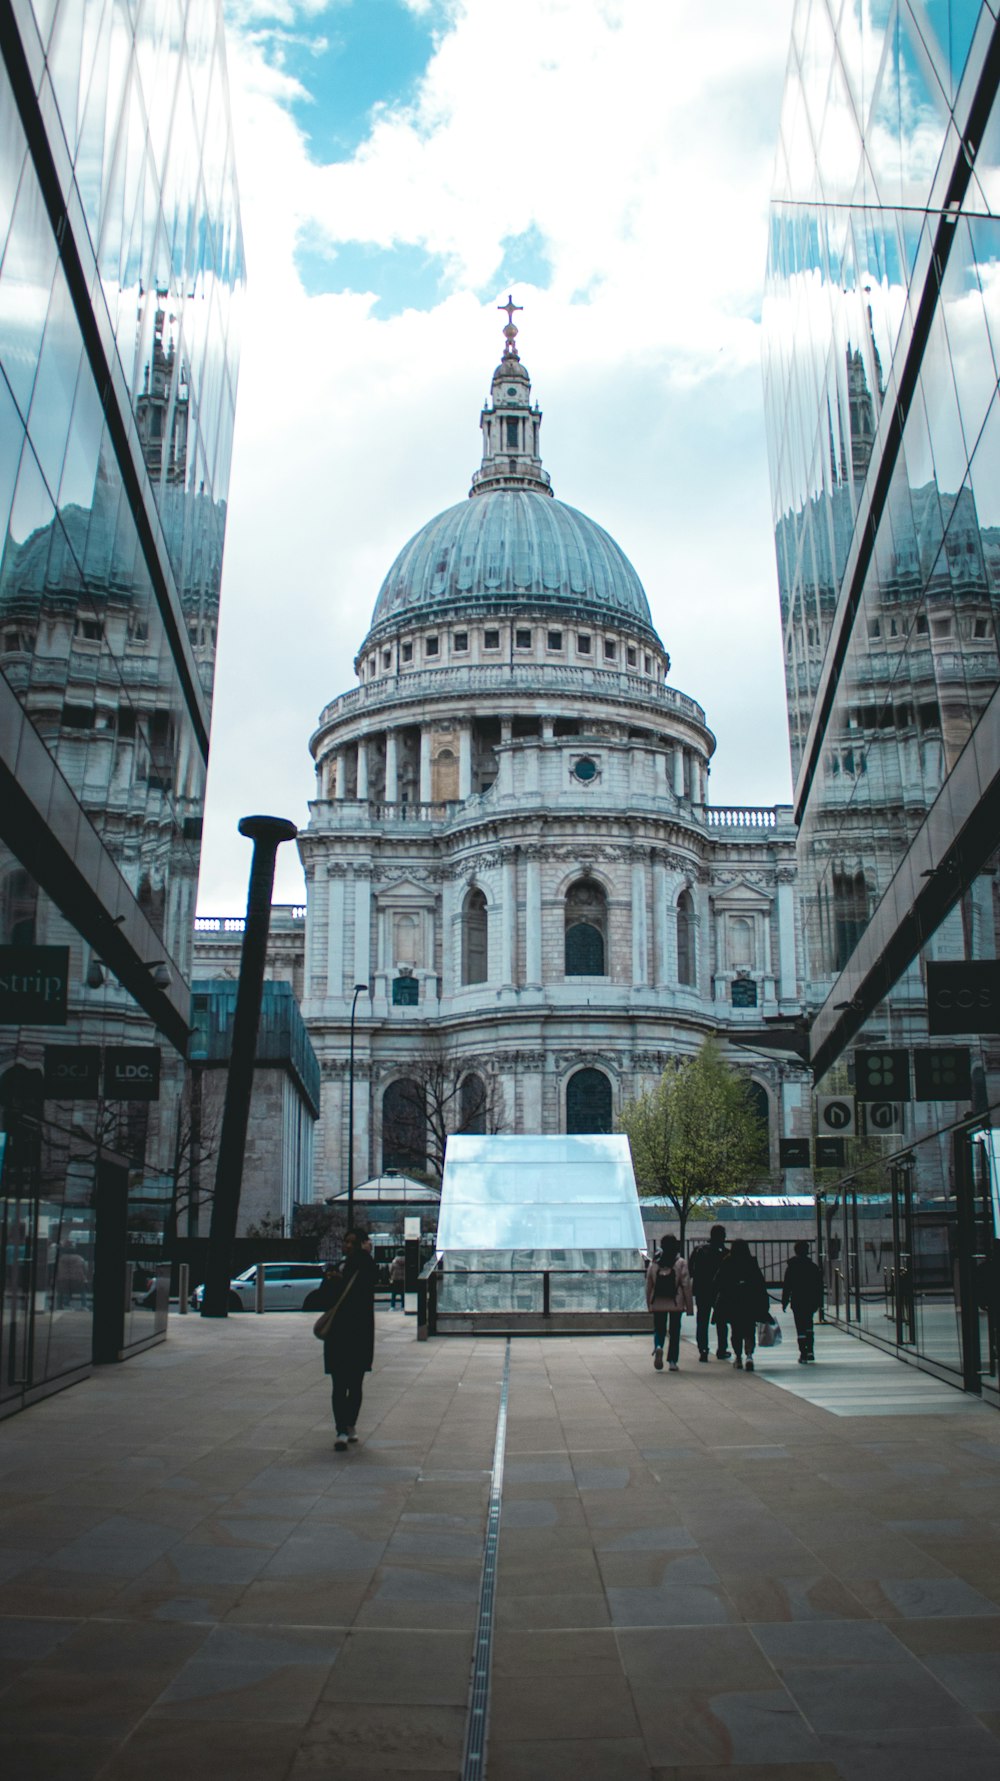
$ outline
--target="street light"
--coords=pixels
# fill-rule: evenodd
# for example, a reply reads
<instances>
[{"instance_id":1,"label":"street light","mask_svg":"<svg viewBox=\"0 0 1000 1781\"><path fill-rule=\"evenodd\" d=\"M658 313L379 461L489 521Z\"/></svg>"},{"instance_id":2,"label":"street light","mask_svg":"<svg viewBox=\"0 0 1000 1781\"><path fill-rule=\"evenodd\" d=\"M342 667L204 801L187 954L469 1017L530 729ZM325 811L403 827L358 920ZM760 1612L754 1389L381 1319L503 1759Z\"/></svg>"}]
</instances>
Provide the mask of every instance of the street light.
<instances>
[{"instance_id":1,"label":"street light","mask_svg":"<svg viewBox=\"0 0 1000 1781\"><path fill-rule=\"evenodd\" d=\"M354 985L354 990L350 1020L348 1131L348 1153L347 1166L348 1200L347 1212L349 1229L353 1227L353 1138L354 1116L354 1066L355 1020L358 997L362 994L370 994L369 984L363 983Z\"/></svg>"}]
</instances>

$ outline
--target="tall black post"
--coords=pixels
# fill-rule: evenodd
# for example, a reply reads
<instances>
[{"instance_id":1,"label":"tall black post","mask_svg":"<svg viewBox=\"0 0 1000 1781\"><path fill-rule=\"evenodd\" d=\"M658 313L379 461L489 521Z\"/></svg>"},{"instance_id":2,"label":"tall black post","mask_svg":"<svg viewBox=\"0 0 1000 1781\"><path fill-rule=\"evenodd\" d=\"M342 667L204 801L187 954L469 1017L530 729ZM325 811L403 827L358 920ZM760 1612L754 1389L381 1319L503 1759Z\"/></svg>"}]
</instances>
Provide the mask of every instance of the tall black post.
<instances>
[{"instance_id":1,"label":"tall black post","mask_svg":"<svg viewBox=\"0 0 1000 1781\"><path fill-rule=\"evenodd\" d=\"M210 1229L209 1254L201 1313L205 1317L225 1317L228 1313L233 1250L239 1205L263 987L277 846L297 836L297 826L287 819L259 815L240 819L239 832L254 842L232 1044L218 1157Z\"/></svg>"},{"instance_id":2,"label":"tall black post","mask_svg":"<svg viewBox=\"0 0 1000 1781\"><path fill-rule=\"evenodd\" d=\"M354 1218L353 1144L354 1138L354 1068L355 1022L357 1002L360 995L369 993L369 984L356 984L354 990L350 1021L348 1117L348 1148L347 1171L348 1200L347 1213L348 1229L353 1228Z\"/></svg>"}]
</instances>

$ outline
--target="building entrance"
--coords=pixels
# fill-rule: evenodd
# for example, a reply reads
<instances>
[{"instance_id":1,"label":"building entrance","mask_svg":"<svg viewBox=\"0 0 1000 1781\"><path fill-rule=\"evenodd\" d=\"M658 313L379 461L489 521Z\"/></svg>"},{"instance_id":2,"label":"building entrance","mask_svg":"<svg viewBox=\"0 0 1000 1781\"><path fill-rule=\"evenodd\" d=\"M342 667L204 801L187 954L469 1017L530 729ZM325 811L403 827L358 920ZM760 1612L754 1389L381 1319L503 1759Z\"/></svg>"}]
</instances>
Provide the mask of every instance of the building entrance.
<instances>
[{"instance_id":1,"label":"building entrance","mask_svg":"<svg viewBox=\"0 0 1000 1781\"><path fill-rule=\"evenodd\" d=\"M1000 1326L1000 1146L994 1155L993 1134L962 1131L936 1134L879 1171L879 1183L868 1191L857 1181L817 1195L820 1254L825 1279L827 1320L837 1321L936 1370L949 1373L968 1391L995 1395L998 1384L998 1330Z\"/></svg>"}]
</instances>

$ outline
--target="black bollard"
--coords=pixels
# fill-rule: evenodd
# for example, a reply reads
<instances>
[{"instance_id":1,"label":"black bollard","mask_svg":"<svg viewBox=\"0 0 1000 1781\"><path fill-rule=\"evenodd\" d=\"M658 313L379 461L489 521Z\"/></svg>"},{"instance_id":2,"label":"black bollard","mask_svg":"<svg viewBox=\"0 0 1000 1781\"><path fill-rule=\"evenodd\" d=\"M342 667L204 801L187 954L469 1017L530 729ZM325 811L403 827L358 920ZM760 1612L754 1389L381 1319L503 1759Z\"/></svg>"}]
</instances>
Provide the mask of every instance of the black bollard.
<instances>
[{"instance_id":1,"label":"black bollard","mask_svg":"<svg viewBox=\"0 0 1000 1781\"><path fill-rule=\"evenodd\" d=\"M259 815L240 819L239 832L254 842L232 1044L218 1156L210 1227L209 1254L201 1311L203 1317L224 1317L228 1314L233 1251L240 1197L263 987L277 846L297 836L297 826L287 819Z\"/></svg>"}]
</instances>

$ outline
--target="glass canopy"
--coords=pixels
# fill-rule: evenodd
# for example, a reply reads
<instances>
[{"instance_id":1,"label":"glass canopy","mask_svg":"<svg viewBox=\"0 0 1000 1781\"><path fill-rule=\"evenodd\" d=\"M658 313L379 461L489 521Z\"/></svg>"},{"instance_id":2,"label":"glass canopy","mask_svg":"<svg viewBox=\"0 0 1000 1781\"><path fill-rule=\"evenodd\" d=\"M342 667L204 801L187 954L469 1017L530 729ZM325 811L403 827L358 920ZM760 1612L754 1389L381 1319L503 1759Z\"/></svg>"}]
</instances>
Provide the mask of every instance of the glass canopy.
<instances>
[{"instance_id":1,"label":"glass canopy","mask_svg":"<svg viewBox=\"0 0 1000 1781\"><path fill-rule=\"evenodd\" d=\"M646 1245L628 1141L624 1135L452 1135L447 1142L437 1243L439 1252L528 1250L533 1252L559 1250L641 1251Z\"/></svg>"}]
</instances>

